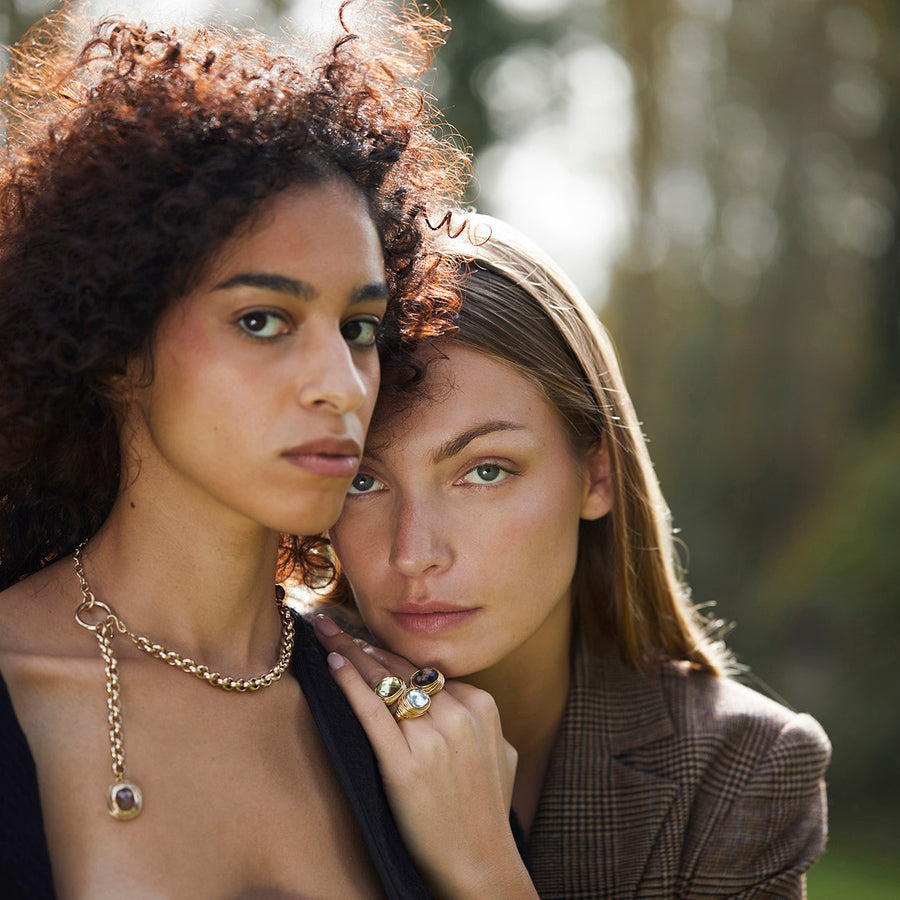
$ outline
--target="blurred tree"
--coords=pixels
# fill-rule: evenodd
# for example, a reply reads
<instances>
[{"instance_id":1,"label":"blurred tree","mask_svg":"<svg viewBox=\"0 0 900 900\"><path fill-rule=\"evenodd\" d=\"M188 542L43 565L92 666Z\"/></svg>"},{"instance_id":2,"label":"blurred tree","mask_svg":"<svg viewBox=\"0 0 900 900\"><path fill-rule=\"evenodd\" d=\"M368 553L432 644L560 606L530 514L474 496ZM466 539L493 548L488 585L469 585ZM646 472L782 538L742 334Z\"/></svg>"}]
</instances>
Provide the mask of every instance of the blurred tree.
<instances>
[{"instance_id":1,"label":"blurred tree","mask_svg":"<svg viewBox=\"0 0 900 900\"><path fill-rule=\"evenodd\" d=\"M642 200L632 252L622 261L607 317L620 340L633 393L648 425L664 486L691 550L690 578L699 601L717 600L720 613L739 622L730 642L764 678L821 718L841 751L853 747L854 763L835 762L840 794L877 801L887 782L900 789L894 749L898 730L894 684L866 636L895 650L899 633L891 589L900 571L894 550L900 513L890 502L900 483L895 464L898 415L897 180L898 142L896 49L900 24L894 4L661 2L649 27L645 7L621 4L624 46L637 75L640 136L635 155ZM860 640L849 641L854 620Z\"/></svg>"},{"instance_id":2,"label":"blurred tree","mask_svg":"<svg viewBox=\"0 0 900 900\"><path fill-rule=\"evenodd\" d=\"M41 17L62 6L64 0L0 0L0 45L8 46L14 43ZM222 12L221 17L247 21L249 15L257 26L263 29L277 30L282 20L292 9L293 0L236 0L235 5L231 7L228 15ZM147 0L143 7L148 15L156 11L154 0ZM184 10L188 13L194 4L189 0L184 1ZM115 8L115 4L108 4L110 8Z\"/></svg>"},{"instance_id":3,"label":"blurred tree","mask_svg":"<svg viewBox=\"0 0 900 900\"><path fill-rule=\"evenodd\" d=\"M482 77L491 64L504 52L515 46L532 43L548 47L568 33L568 21L558 18L529 22L510 14L497 4L483 0L445 0L441 6L451 22L452 34L437 58L438 74L436 89L442 110L477 155L498 138L497 124L492 117L480 88Z\"/></svg>"}]
</instances>

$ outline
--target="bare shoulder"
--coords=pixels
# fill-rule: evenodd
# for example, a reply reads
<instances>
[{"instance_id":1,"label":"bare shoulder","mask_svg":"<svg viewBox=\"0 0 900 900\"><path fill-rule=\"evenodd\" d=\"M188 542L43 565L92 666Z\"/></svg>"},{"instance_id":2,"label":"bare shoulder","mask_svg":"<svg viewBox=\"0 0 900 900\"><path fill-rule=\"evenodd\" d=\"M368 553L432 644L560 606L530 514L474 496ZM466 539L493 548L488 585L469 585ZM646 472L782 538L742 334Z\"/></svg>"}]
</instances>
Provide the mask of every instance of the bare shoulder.
<instances>
[{"instance_id":1,"label":"bare shoulder","mask_svg":"<svg viewBox=\"0 0 900 900\"><path fill-rule=\"evenodd\" d=\"M74 615L79 595L77 585L65 560L61 560L22 580L0 593L0 652L47 652L59 644L55 636L70 630L66 627Z\"/></svg>"},{"instance_id":2,"label":"bare shoulder","mask_svg":"<svg viewBox=\"0 0 900 900\"><path fill-rule=\"evenodd\" d=\"M65 561L60 561L24 579L0 593L0 672L18 706L39 692L58 688L60 679L64 681L77 669L96 656L93 644L75 623L73 616L79 600L77 586Z\"/></svg>"}]
</instances>

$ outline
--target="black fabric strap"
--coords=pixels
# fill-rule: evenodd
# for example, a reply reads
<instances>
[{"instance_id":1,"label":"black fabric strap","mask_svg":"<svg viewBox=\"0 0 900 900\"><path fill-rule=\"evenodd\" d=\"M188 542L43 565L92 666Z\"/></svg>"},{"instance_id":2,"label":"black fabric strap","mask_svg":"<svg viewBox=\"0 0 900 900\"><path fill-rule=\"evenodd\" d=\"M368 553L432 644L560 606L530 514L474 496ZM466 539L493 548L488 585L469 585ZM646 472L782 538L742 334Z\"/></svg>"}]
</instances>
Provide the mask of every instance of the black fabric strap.
<instances>
[{"instance_id":1,"label":"black fabric strap","mask_svg":"<svg viewBox=\"0 0 900 900\"><path fill-rule=\"evenodd\" d=\"M296 632L292 671L300 684L335 770L357 820L388 897L392 900L428 900L432 897L414 866L397 829L385 794L374 753L362 727L328 669L326 661L327 651L316 641L310 624L300 617L295 617Z\"/></svg>"},{"instance_id":2,"label":"black fabric strap","mask_svg":"<svg viewBox=\"0 0 900 900\"><path fill-rule=\"evenodd\" d=\"M5 681L0 677L0 896L7 900L54 900L55 896L50 859L45 835L35 766L27 740L16 717Z\"/></svg>"}]
</instances>

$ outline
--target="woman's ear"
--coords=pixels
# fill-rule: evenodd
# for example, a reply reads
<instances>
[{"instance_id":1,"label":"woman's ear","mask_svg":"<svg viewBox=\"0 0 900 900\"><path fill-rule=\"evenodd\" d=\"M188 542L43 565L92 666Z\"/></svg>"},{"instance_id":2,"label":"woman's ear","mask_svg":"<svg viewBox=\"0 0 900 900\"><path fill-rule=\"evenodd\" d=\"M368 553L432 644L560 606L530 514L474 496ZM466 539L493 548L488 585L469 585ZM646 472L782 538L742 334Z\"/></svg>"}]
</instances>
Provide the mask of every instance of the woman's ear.
<instances>
[{"instance_id":1,"label":"woman's ear","mask_svg":"<svg viewBox=\"0 0 900 900\"><path fill-rule=\"evenodd\" d=\"M603 517L609 512L613 504L613 494L609 455L607 451L606 437L604 435L600 441L591 446L587 453L585 460L587 471L588 481L580 518L587 520L595 520Z\"/></svg>"}]
</instances>

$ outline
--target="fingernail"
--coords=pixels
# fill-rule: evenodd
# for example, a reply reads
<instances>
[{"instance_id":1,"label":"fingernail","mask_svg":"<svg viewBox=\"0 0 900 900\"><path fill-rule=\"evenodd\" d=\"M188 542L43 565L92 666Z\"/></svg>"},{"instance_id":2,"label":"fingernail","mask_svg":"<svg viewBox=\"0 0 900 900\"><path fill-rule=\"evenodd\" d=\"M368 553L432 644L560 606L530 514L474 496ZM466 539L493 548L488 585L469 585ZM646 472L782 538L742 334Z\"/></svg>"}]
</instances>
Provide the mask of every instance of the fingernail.
<instances>
[{"instance_id":1,"label":"fingernail","mask_svg":"<svg viewBox=\"0 0 900 900\"><path fill-rule=\"evenodd\" d=\"M332 671L336 671L345 665L346 661L344 657L337 653L332 652L327 655L327 664Z\"/></svg>"},{"instance_id":2,"label":"fingernail","mask_svg":"<svg viewBox=\"0 0 900 900\"><path fill-rule=\"evenodd\" d=\"M341 629L335 622L325 615L318 614L314 621L315 626L319 632L326 636L334 636L340 633Z\"/></svg>"}]
</instances>

